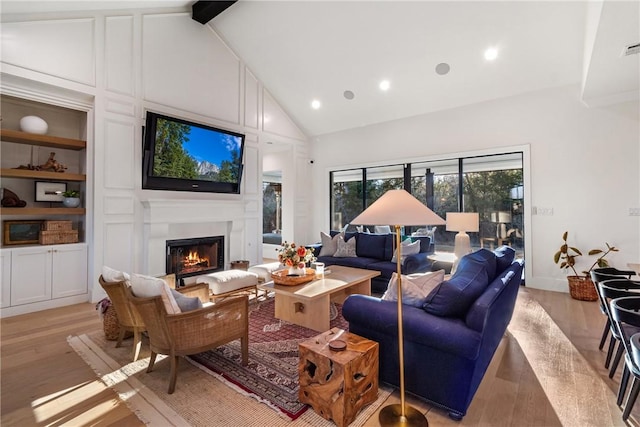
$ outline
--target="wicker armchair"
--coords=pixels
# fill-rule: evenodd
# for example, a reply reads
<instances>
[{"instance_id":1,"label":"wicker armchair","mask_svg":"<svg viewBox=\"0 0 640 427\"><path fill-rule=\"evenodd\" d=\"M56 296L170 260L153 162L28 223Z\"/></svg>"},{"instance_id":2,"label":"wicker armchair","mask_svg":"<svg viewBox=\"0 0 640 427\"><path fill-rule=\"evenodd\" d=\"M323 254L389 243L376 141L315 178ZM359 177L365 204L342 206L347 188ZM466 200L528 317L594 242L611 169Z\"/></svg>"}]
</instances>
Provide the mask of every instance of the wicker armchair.
<instances>
[{"instance_id":1,"label":"wicker armchair","mask_svg":"<svg viewBox=\"0 0 640 427\"><path fill-rule=\"evenodd\" d=\"M141 340L142 334L146 329L145 324L135 308L131 304L127 298L125 290L129 287L125 281L115 282L106 282L101 274L98 281L107 294L116 312L119 325L119 335L117 340L116 347L120 347L127 331L133 332L134 336L133 341L133 362L138 359L141 347Z\"/></svg>"},{"instance_id":2,"label":"wicker armchair","mask_svg":"<svg viewBox=\"0 0 640 427\"><path fill-rule=\"evenodd\" d=\"M248 364L248 297L244 296L231 298L197 310L176 314L167 314L164 304L161 297L141 298L134 296L131 289L127 288L127 297L137 309L146 325L149 338L151 354L147 372L152 372L157 354L167 354L170 359L170 380L168 393L172 394L175 390L179 357L203 352L237 339L241 339L242 359L242 365ZM197 291L196 287L188 289L189 293Z\"/></svg>"}]
</instances>

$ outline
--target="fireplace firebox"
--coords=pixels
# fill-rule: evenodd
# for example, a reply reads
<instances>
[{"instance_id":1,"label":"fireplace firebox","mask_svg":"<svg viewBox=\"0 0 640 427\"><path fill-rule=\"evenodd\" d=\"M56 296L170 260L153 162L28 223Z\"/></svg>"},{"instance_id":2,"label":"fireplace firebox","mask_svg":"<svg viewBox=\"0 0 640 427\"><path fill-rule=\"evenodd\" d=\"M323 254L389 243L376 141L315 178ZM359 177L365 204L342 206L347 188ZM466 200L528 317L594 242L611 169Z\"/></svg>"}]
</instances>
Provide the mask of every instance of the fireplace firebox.
<instances>
[{"instance_id":1,"label":"fireplace firebox","mask_svg":"<svg viewBox=\"0 0 640 427\"><path fill-rule=\"evenodd\" d=\"M193 276L206 274L224 269L224 236L212 236L206 237L171 240L166 240L166 270L167 274L175 273L177 283L184 285L184 278Z\"/></svg>"}]
</instances>

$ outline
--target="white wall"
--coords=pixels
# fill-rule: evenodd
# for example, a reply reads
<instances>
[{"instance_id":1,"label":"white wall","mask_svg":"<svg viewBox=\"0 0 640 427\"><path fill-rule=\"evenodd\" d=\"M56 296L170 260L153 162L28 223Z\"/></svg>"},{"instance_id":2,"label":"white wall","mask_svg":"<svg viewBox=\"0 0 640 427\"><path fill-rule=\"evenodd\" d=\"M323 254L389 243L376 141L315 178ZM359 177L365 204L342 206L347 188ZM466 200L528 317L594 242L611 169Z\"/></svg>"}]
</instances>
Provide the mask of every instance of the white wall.
<instances>
[{"instance_id":1,"label":"white wall","mask_svg":"<svg viewBox=\"0 0 640 427\"><path fill-rule=\"evenodd\" d=\"M355 165L359 166L454 157L461 154L481 152L497 152L514 147L526 146L530 154L530 178L527 183L528 207L553 208L553 216L528 215L528 246L526 261L527 286L564 291L568 291L564 272L553 263L553 255L560 245L562 232L569 230L572 244L585 250L604 246L606 241L621 250L608 258L614 266L625 269L627 262L640 262L640 216L629 216L629 208L640 209L640 109L637 102L618 105L606 108L588 108L579 101L579 89L577 85L532 93L322 136L315 139L312 144L314 195L313 229L318 231L329 229L329 171ZM579 267L586 268L585 261Z\"/></svg>"},{"instance_id":2,"label":"white wall","mask_svg":"<svg viewBox=\"0 0 640 427\"><path fill-rule=\"evenodd\" d=\"M261 229L261 154L267 141L275 139L289 144L293 165L306 158L308 140L245 65L208 25L204 26L191 19L190 12L157 13L151 10L119 13L97 12L2 17L2 73L37 98L41 85L75 91L92 98L94 107L87 136L91 154L88 185L92 186L91 198L85 202L92 213L88 219L90 252L89 281L94 302L104 295L96 280L103 265L129 271L153 274L164 273L160 242L177 230L192 228L199 223L204 229L227 230L227 263L234 259L247 259L255 263L262 260ZM242 195L229 195L141 190L141 154L144 113L147 109L246 134ZM307 228L305 216L300 223L292 226L293 234ZM292 167L291 178L294 182L297 168ZM306 202L304 197L291 202L297 204Z\"/></svg>"}]
</instances>

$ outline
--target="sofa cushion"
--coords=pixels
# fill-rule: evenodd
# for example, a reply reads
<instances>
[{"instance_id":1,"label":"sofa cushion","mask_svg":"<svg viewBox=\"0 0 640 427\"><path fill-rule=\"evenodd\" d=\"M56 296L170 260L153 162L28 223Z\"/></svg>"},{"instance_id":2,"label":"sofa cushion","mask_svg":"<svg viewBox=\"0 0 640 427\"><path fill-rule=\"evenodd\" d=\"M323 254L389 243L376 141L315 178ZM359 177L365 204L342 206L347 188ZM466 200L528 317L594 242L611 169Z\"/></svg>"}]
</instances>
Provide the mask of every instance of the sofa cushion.
<instances>
[{"instance_id":1,"label":"sofa cushion","mask_svg":"<svg viewBox=\"0 0 640 427\"><path fill-rule=\"evenodd\" d=\"M318 262L325 262L325 270L326 266L335 265L339 265L349 267L359 268L366 269L374 269L369 267L376 261L375 259L360 257L346 257L342 258L330 257L322 257L317 259Z\"/></svg>"},{"instance_id":2,"label":"sofa cushion","mask_svg":"<svg viewBox=\"0 0 640 427\"><path fill-rule=\"evenodd\" d=\"M385 251L385 244L387 237L386 235L374 234L360 233L357 238L356 252L358 257L363 257L374 258L382 260L384 259Z\"/></svg>"},{"instance_id":3,"label":"sofa cushion","mask_svg":"<svg viewBox=\"0 0 640 427\"><path fill-rule=\"evenodd\" d=\"M467 256L477 260L484 263L486 267L488 276L488 280L491 281L495 278L496 274L496 258L495 254L491 251L487 249L482 248L472 253L467 255Z\"/></svg>"},{"instance_id":4,"label":"sofa cushion","mask_svg":"<svg viewBox=\"0 0 640 427\"><path fill-rule=\"evenodd\" d=\"M426 298L432 290L444 280L445 272L443 269L438 271L406 275L402 275L402 303L416 307L422 307ZM393 273L388 285L387 290L384 294L381 299L388 301L398 301L397 286L397 273Z\"/></svg>"},{"instance_id":5,"label":"sofa cushion","mask_svg":"<svg viewBox=\"0 0 640 427\"><path fill-rule=\"evenodd\" d=\"M452 278L443 282L434 289L427 297L423 309L429 313L434 315L448 317L460 317L464 316L471 305L487 287L489 282L486 264L476 258L467 255L461 259L456 272Z\"/></svg>"},{"instance_id":6,"label":"sofa cushion","mask_svg":"<svg viewBox=\"0 0 640 427\"><path fill-rule=\"evenodd\" d=\"M332 255L335 257L357 257L356 248L356 240L355 236L350 239L345 241L345 240L342 236L338 236L337 245L337 251Z\"/></svg>"},{"instance_id":7,"label":"sofa cushion","mask_svg":"<svg viewBox=\"0 0 640 427\"><path fill-rule=\"evenodd\" d=\"M321 231L320 234L320 242L322 243L322 247L320 249L320 254L317 256L333 256L338 249L338 239L342 234L339 233L332 237L326 233Z\"/></svg>"},{"instance_id":8,"label":"sofa cushion","mask_svg":"<svg viewBox=\"0 0 640 427\"><path fill-rule=\"evenodd\" d=\"M494 253L496 257L496 274L500 274L511 265L515 257L515 250L511 247L505 245L495 249Z\"/></svg>"}]
</instances>

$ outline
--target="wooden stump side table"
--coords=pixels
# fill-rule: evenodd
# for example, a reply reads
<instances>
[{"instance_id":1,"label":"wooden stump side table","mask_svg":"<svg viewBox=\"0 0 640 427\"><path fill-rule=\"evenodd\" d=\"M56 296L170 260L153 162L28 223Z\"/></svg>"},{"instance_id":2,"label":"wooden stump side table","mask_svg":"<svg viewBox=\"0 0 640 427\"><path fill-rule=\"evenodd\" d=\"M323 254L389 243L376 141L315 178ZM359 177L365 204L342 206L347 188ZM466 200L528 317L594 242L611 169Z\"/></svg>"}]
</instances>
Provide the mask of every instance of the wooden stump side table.
<instances>
[{"instance_id":1,"label":"wooden stump side table","mask_svg":"<svg viewBox=\"0 0 640 427\"><path fill-rule=\"evenodd\" d=\"M378 392L378 360L379 344L375 342L337 328L332 329L299 344L299 400L312 406L315 412L327 420L331 420L340 427L346 426L354 421L360 409L376 400ZM329 344L335 338L346 342L346 349L339 351L331 350Z\"/></svg>"}]
</instances>

